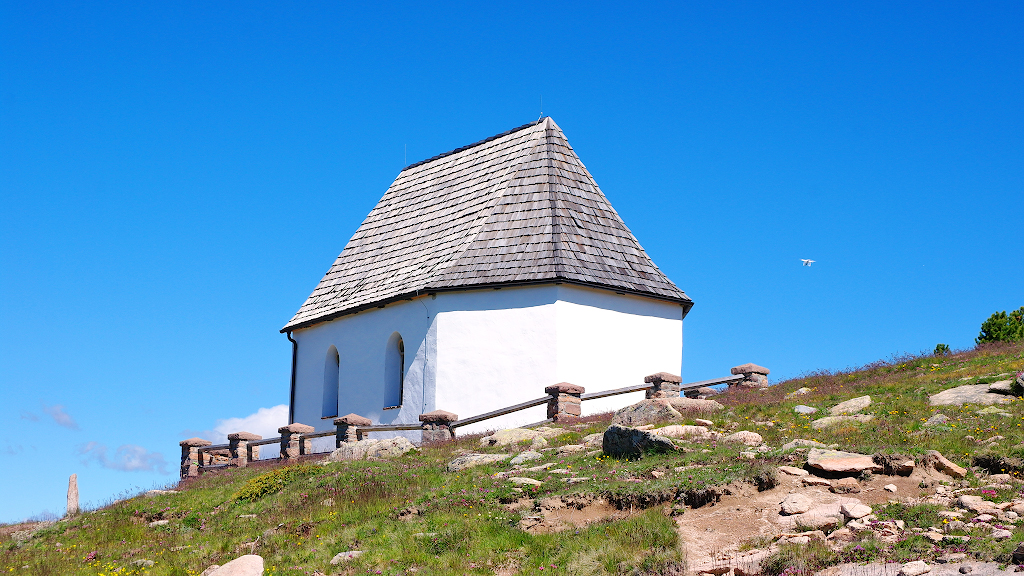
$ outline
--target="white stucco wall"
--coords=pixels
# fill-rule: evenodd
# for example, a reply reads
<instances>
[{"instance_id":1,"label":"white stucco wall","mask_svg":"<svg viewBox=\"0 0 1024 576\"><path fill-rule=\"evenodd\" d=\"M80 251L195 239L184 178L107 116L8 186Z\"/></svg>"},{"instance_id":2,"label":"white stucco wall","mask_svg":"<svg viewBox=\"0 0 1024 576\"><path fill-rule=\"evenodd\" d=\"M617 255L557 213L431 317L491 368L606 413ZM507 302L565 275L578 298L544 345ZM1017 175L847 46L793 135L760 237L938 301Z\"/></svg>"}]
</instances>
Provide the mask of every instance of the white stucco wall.
<instances>
[{"instance_id":1,"label":"white stucco wall","mask_svg":"<svg viewBox=\"0 0 1024 576\"><path fill-rule=\"evenodd\" d=\"M564 381L582 385L590 392L641 383L644 375L660 371L679 373L682 359L682 309L678 304L565 285L536 286L443 293L373 309L294 332L299 345L296 368L295 420L325 431L334 427L330 419L320 419L324 361L331 344L339 350L340 365L339 416L353 411L378 423L415 423L419 414L439 408L467 417L542 396L544 386ZM388 339L395 330L403 336L406 352L405 392L400 410L384 410L384 362ZM531 423L544 419L546 410L542 406L460 429L464 433ZM583 403L584 414L610 410L640 400L642 392Z\"/></svg>"}]
</instances>

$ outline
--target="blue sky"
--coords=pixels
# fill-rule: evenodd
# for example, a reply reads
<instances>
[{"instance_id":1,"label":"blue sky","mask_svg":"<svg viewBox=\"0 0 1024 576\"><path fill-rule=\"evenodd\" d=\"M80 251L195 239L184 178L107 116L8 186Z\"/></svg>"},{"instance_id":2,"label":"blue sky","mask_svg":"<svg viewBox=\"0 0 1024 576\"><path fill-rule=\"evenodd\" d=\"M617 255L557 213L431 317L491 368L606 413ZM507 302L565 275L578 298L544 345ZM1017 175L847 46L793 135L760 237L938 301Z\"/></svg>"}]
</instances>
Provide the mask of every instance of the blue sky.
<instances>
[{"instance_id":1,"label":"blue sky","mask_svg":"<svg viewBox=\"0 0 1024 576\"><path fill-rule=\"evenodd\" d=\"M685 325L684 377L688 382L720 375L749 360L772 368L772 378L857 365L896 353L929 350L938 342L968 348L989 313L1024 305L1024 192L1024 9L1020 3L738 3L449 5L316 3L30 3L2 0L0 8L0 465L0 503L0 522L63 510L67 476L78 472L83 501L98 505L124 491L163 485L175 479L180 438L194 434L272 420L287 401L290 347L278 330L294 313L402 166L534 120L542 113L552 116L654 261L697 302Z\"/></svg>"}]
</instances>

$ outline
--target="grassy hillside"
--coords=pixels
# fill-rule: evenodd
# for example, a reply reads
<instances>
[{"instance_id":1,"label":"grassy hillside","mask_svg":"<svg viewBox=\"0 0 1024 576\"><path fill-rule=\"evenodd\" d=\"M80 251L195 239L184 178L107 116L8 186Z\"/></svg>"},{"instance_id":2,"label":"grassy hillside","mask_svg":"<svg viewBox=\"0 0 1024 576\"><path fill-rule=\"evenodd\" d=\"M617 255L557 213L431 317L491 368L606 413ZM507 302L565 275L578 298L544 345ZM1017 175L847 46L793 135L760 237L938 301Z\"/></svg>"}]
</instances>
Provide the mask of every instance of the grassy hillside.
<instances>
[{"instance_id":1,"label":"grassy hillside","mask_svg":"<svg viewBox=\"0 0 1024 576\"><path fill-rule=\"evenodd\" d=\"M770 487L778 464L793 464L794 455L773 450L751 459L742 455L743 445L693 444L685 451L624 462L599 455L544 453L548 456L529 464L551 463L572 473L516 472L543 482L540 486L519 488L494 474L509 469L507 461L448 474L443 466L463 452L525 451L526 446L479 448L478 435L423 449L391 461L320 464L314 459L286 467L268 463L210 473L177 486L179 493L129 499L46 527L22 543L11 534L25 526L0 527L0 571L21 574L119 574L196 575L212 564L222 564L245 552L264 556L268 574L603 574L682 574L685 564L671 512L714 498L716 487L747 481L761 489ZM1019 401L1002 406L1012 417L977 413L977 406L931 408L927 396L956 385L996 380L998 375L1024 369L1024 345L990 345L954 355L901 358L845 372L813 374L761 390L731 392L717 397L727 408L710 417L717 430L756 430L774 449L795 438L813 439L861 453L896 452L916 456L935 448L964 467L978 462L1022 472L1024 405ZM532 515L527 497L539 500L569 494L602 496L621 513L586 526L555 533L530 533L519 528L522 517ZM864 394L872 395L873 422L818 431L810 428L810 417L796 415L791 408L800 403L824 410L837 403ZM579 443L584 436L606 429L610 416L563 428L565 433L550 440L551 448ZM952 418L944 428L925 428L922 422L938 411ZM329 562L337 552L363 550L363 556L334 567ZM1016 533L1013 541L983 553L999 556L1024 536ZM786 395L803 386L811 392L787 399ZM976 441L1002 435L991 447ZM166 525L150 527L155 520L170 520ZM570 485L568 476L588 479Z\"/></svg>"}]
</instances>

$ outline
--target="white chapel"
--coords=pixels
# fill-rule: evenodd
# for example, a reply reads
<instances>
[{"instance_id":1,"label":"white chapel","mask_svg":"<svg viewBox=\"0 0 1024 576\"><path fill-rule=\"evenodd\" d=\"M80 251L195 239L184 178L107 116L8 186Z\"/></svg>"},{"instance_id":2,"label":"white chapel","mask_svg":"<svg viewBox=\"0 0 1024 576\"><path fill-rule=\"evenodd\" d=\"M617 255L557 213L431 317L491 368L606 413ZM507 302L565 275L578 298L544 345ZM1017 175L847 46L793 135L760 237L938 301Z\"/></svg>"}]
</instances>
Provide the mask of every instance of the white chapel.
<instances>
[{"instance_id":1,"label":"white chapel","mask_svg":"<svg viewBox=\"0 0 1024 576\"><path fill-rule=\"evenodd\" d=\"M684 319L693 304L690 298L660 271L626 227L551 117L543 119L409 166L402 170L293 318L281 329L293 343L290 420L330 431L333 417L353 413L369 418L375 424L416 424L420 414L440 409L468 417L543 396L544 387L566 381L594 392L642 383L645 375L661 372L681 373ZM542 406L476 425L491 428L533 423L546 417ZM642 399L642 393L585 402L584 414L604 411Z\"/></svg>"}]
</instances>

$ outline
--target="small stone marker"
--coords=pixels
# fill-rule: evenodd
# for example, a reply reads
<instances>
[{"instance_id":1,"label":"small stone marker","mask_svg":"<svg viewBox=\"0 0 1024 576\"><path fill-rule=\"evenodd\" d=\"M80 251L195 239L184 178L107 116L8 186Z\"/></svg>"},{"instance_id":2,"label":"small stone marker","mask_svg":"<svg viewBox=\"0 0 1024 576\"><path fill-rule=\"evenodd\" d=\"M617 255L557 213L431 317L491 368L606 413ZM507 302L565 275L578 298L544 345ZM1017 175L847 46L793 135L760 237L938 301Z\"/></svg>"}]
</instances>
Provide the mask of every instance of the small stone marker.
<instances>
[{"instance_id":1,"label":"small stone marker","mask_svg":"<svg viewBox=\"0 0 1024 576\"><path fill-rule=\"evenodd\" d=\"M67 507L66 516L72 516L78 514L79 510L79 494L77 482L77 474L70 474L67 496Z\"/></svg>"}]
</instances>

